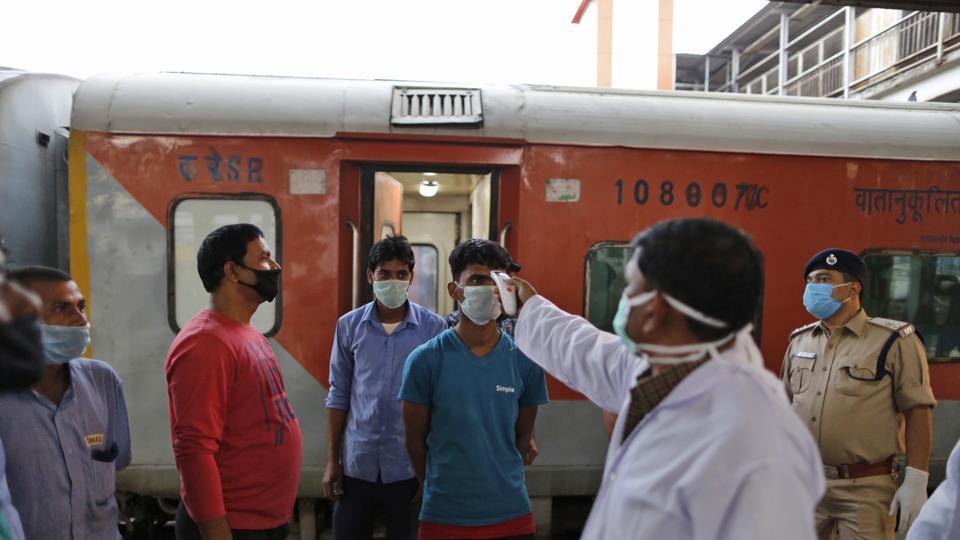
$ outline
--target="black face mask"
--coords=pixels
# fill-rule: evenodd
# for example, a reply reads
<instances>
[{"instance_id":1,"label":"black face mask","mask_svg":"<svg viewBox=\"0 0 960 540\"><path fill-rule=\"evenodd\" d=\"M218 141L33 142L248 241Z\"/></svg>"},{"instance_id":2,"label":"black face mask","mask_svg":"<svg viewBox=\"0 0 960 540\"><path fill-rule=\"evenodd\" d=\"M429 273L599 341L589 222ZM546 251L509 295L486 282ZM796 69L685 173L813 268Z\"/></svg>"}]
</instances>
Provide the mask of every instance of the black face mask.
<instances>
[{"instance_id":1,"label":"black face mask","mask_svg":"<svg viewBox=\"0 0 960 540\"><path fill-rule=\"evenodd\" d=\"M241 264L240 266L253 272L256 276L256 282L252 285L240 281L240 283L251 288L258 293L261 298L267 302L273 302L279 291L280 269L272 270L260 270L247 267Z\"/></svg>"},{"instance_id":2,"label":"black face mask","mask_svg":"<svg viewBox=\"0 0 960 540\"><path fill-rule=\"evenodd\" d=\"M5 324L0 324L0 391L23 390L29 388L39 380L43 373L45 366L40 327L37 317L34 315L15 319Z\"/></svg>"}]
</instances>

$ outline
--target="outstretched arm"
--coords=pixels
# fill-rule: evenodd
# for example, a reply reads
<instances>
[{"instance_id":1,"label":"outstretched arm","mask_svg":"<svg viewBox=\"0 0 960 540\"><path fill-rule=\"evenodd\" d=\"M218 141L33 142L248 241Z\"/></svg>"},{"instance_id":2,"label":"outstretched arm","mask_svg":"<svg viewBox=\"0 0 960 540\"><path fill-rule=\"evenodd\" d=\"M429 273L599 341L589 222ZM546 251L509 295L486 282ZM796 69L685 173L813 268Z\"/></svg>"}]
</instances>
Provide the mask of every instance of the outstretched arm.
<instances>
[{"instance_id":1,"label":"outstretched arm","mask_svg":"<svg viewBox=\"0 0 960 540\"><path fill-rule=\"evenodd\" d=\"M522 352L553 376L580 393L605 410L613 412L618 411L634 379L642 367L642 361L625 348L617 336L600 330L581 317L563 311L541 296L526 282L518 278L512 278L522 305L516 328L516 342Z\"/></svg>"}]
</instances>

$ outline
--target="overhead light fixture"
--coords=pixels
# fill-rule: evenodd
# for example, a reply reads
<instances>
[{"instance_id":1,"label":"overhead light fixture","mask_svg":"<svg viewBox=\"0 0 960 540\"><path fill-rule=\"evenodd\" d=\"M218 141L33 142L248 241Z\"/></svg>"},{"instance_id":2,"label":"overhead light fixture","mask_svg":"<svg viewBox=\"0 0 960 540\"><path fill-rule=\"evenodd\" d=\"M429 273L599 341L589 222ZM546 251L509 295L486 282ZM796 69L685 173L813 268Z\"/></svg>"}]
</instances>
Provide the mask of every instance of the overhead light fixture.
<instances>
[{"instance_id":1,"label":"overhead light fixture","mask_svg":"<svg viewBox=\"0 0 960 540\"><path fill-rule=\"evenodd\" d=\"M438 192L439 188L439 183L434 180L423 180L419 185L419 192L421 196L426 197L431 197L435 196Z\"/></svg>"},{"instance_id":2,"label":"overhead light fixture","mask_svg":"<svg viewBox=\"0 0 960 540\"><path fill-rule=\"evenodd\" d=\"M438 174L434 172L424 172L423 175L426 176L435 176Z\"/></svg>"}]
</instances>

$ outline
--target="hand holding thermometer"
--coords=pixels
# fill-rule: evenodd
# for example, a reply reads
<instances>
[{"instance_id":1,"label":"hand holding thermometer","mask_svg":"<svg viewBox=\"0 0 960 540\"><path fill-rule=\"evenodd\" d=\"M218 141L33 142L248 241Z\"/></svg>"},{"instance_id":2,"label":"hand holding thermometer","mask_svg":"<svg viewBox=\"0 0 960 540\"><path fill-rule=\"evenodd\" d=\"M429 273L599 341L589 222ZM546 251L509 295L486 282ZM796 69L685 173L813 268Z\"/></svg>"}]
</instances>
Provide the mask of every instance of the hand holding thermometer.
<instances>
[{"instance_id":1,"label":"hand holding thermometer","mask_svg":"<svg viewBox=\"0 0 960 540\"><path fill-rule=\"evenodd\" d=\"M495 271L490 274L495 282L499 290L504 312L510 316L515 316L517 312L517 293L515 287L504 283L511 278L506 273Z\"/></svg>"}]
</instances>

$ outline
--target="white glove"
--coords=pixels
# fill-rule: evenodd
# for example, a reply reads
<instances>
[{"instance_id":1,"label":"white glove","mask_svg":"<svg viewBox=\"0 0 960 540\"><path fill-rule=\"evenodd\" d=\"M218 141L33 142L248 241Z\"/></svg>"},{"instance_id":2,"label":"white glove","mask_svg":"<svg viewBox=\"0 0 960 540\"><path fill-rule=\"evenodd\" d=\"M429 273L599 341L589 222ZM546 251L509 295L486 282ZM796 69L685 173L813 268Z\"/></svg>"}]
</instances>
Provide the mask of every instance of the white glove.
<instances>
[{"instance_id":1,"label":"white glove","mask_svg":"<svg viewBox=\"0 0 960 540\"><path fill-rule=\"evenodd\" d=\"M888 511L891 516L896 516L899 510L900 516L897 532L906 532L919 513L921 508L927 499L927 486L929 473L908 466L905 470L904 478L900 488L896 491Z\"/></svg>"}]
</instances>

